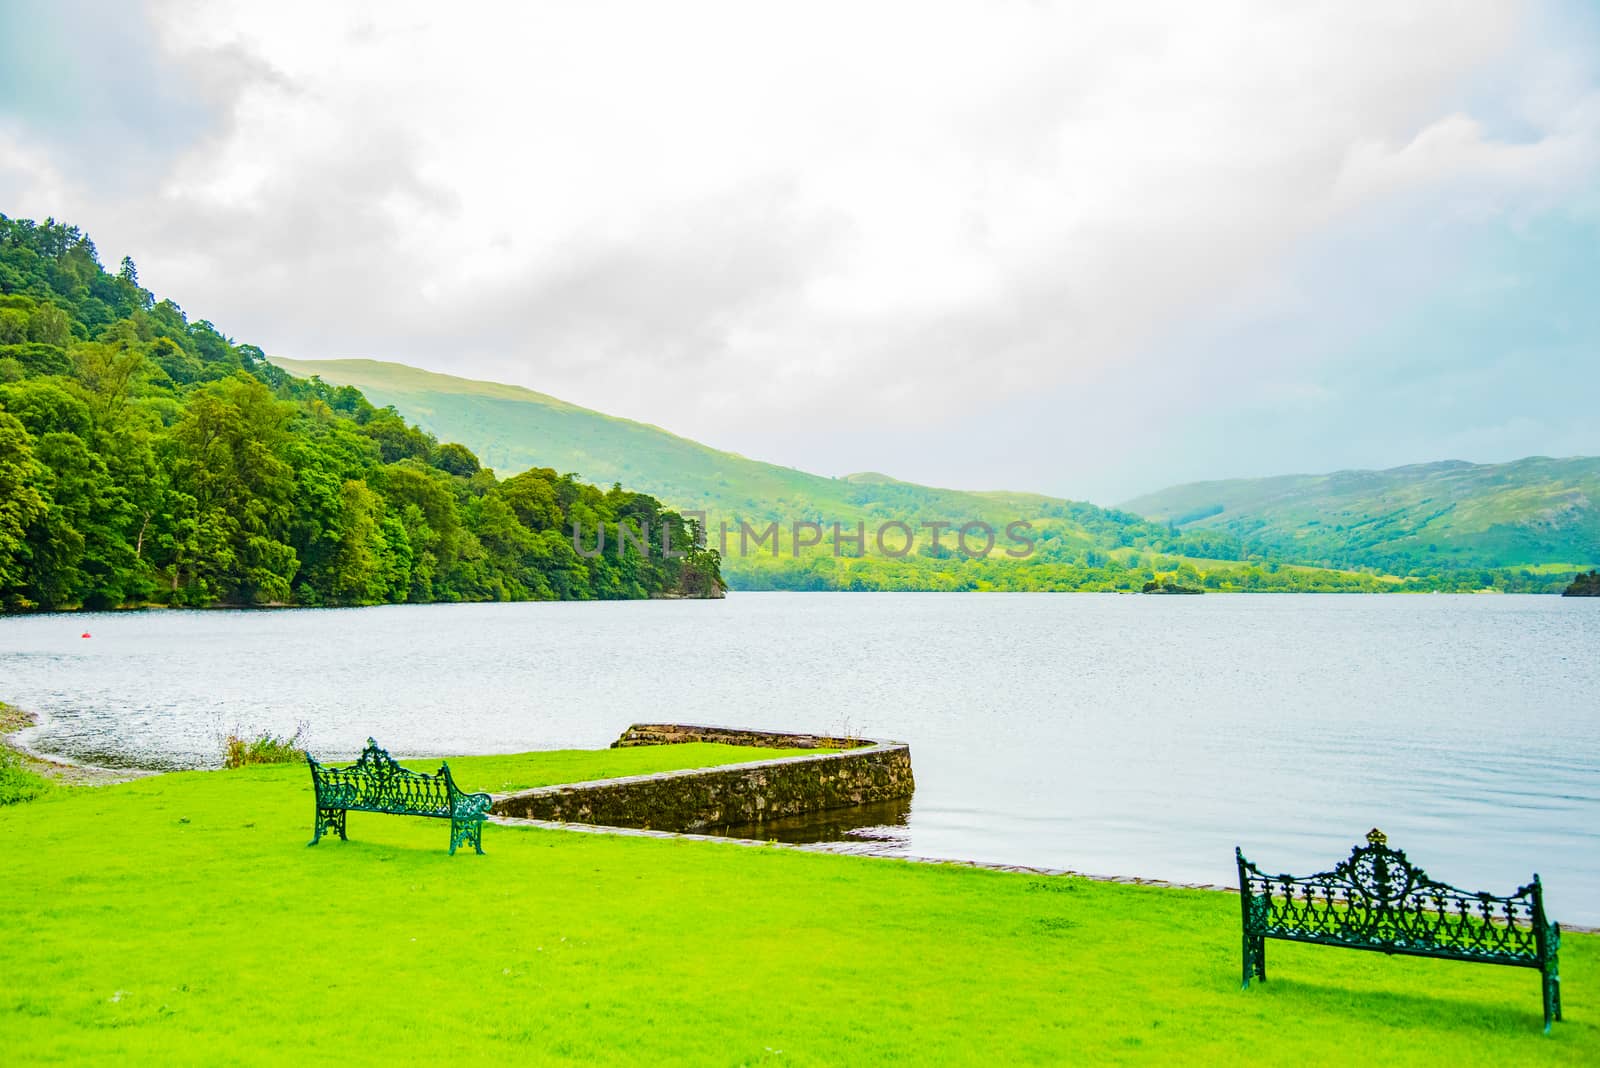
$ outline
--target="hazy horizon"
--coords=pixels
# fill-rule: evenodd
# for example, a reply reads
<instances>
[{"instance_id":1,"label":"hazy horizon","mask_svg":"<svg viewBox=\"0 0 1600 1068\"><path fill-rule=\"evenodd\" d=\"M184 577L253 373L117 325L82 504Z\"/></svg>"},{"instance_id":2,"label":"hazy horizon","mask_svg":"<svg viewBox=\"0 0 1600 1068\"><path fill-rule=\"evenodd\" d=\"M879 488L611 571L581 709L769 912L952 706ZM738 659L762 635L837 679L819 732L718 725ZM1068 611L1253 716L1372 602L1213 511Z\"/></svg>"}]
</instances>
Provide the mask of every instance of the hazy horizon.
<instances>
[{"instance_id":1,"label":"hazy horizon","mask_svg":"<svg viewBox=\"0 0 1600 1068\"><path fill-rule=\"evenodd\" d=\"M1220 475L1189 480L1183 483L1166 483L1114 500L1097 500L1069 494L1051 494L1032 486L997 483L991 484L957 485L936 481L917 483L934 488L974 491L1035 493L1088 501L1103 507L1118 508L1137 499L1186 484L1269 478L1311 477L1359 471L1383 471L1409 467L1427 467L1451 463L1464 463L1476 465L1495 465L1531 459L1586 459L1586 454L1555 456L1530 454L1501 461L1476 461L1458 457L1439 457L1392 465L1387 468L1343 468L1318 471L1308 470L1285 470L1249 475ZM779 465L826 477L841 478L862 475L881 475L910 482L895 472L858 467L846 470L830 471L807 467L803 463ZM302 360L271 355L272 363L292 365L286 368L300 374L297 368L339 362L397 364L369 357L338 357L327 360ZM453 378L525 389L544 396L554 396L545 391L515 383L503 383L409 365L397 365ZM648 419L632 420L702 444L718 447ZM737 453L747 459L767 463L778 463L761 455ZM615 415L597 409L601 415ZM515 472L501 471L503 477ZM566 402L566 398L554 397L555 400Z\"/></svg>"}]
</instances>

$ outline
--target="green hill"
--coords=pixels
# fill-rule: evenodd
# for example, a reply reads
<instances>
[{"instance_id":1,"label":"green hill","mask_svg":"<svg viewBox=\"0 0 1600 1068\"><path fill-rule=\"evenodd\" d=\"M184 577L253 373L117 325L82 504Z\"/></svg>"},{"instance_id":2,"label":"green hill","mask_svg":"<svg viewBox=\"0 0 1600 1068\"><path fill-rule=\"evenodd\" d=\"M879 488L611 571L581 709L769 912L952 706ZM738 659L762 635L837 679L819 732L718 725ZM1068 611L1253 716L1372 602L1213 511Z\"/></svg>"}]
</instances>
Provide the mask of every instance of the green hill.
<instances>
[{"instance_id":1,"label":"green hill","mask_svg":"<svg viewBox=\"0 0 1600 1068\"><path fill-rule=\"evenodd\" d=\"M1177 486L1127 502L1123 508L1188 531L1204 529L1228 532L1283 558L1332 567L1370 567L1397 574L1422 574L1461 569L1521 569L1563 575L1600 563L1600 457L1530 458L1498 465L1449 461L1380 470L1202 482Z\"/></svg>"},{"instance_id":2,"label":"green hill","mask_svg":"<svg viewBox=\"0 0 1600 1068\"><path fill-rule=\"evenodd\" d=\"M615 480L653 495L675 508L706 512L713 546L723 551L723 572L736 589L1139 589L1152 580L1220 590L1380 590L1422 588L1474 588L1484 583L1477 573L1412 585L1362 567L1335 569L1300 566L1224 529L1182 529L1130 513L1031 493L961 491L921 486L873 472L830 478L717 450L648 424L617 418L520 387L470 380L373 360L302 361L277 358L273 361L294 374L358 388L376 404L389 405L443 440L463 442L490 466L504 471L544 466L604 485ZM997 545L989 554L963 550L952 531L967 522L985 522L997 532ZM903 554L880 552L873 536L881 524L904 522L916 532L913 546ZM794 522L822 523L822 543L794 554ZM1023 546L1006 538L1006 527L1021 520L1035 547L1025 559L1012 559L1004 550ZM781 527L775 542L740 544L740 522L759 528L776 521ZM846 539L865 523L867 546L858 554L847 541L836 555L830 528L837 523ZM950 523L936 547L923 523ZM888 547L899 550L904 534L889 527ZM1554 575L1539 581L1556 589Z\"/></svg>"},{"instance_id":3,"label":"green hill","mask_svg":"<svg viewBox=\"0 0 1600 1068\"><path fill-rule=\"evenodd\" d=\"M698 509L733 523L821 519L827 522L902 518L1005 519L1037 516L1042 509L1069 503L1035 494L965 492L917 486L872 472L833 478L751 459L683 438L656 426L607 415L521 387L466 379L376 360L303 361L273 357L272 362L297 375L318 377L331 384L356 386L377 405L391 405L443 440L458 441L471 448L485 465L500 471L520 471L530 467L551 467L603 486L617 481L686 509Z\"/></svg>"},{"instance_id":4,"label":"green hill","mask_svg":"<svg viewBox=\"0 0 1600 1068\"><path fill-rule=\"evenodd\" d=\"M1238 539L1216 534L1183 535L1134 515L1036 494L948 490L907 483L876 472L830 478L714 449L651 425L614 417L519 387L476 381L373 360L305 361L274 359L287 372L357 387L376 404L392 406L438 437L465 443L488 465L505 470L547 466L601 484L620 481L682 509L705 511L713 546L724 550L724 572L736 588L845 589L1139 589L1159 565L1174 570L1187 563L1189 579L1212 573L1213 588L1253 588L1241 573L1248 553ZM912 550L901 556L879 552L874 538L881 523L906 523L915 534ZM969 521L986 523L997 532L992 553L963 552L952 532ZM1006 527L1016 521L1028 522L1036 548L1026 561L1008 558L1003 551L1023 546L1006 538ZM740 541L741 522L760 530L773 521L780 525L775 552ZM821 523L823 542L794 557L793 523ZM846 540L837 556L833 551L832 525L838 523L845 540L863 523L868 543L859 555ZM1371 584L1371 578L1320 574L1312 578L1338 589ZM923 523L950 523L936 548ZM890 527L886 534L891 551L903 546L904 531ZM1256 580L1265 589L1286 584L1292 575ZM982 543L976 531L968 547L976 551Z\"/></svg>"}]
</instances>

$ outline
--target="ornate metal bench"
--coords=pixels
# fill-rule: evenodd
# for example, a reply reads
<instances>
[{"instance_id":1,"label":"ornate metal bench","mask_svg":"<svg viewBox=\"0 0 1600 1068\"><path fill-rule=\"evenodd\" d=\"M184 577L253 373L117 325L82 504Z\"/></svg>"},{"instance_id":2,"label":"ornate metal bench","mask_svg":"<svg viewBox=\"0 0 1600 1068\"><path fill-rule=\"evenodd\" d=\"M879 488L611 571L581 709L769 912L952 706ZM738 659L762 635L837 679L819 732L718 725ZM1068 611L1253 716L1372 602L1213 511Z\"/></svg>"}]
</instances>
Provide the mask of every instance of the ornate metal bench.
<instances>
[{"instance_id":1,"label":"ornate metal bench","mask_svg":"<svg viewBox=\"0 0 1600 1068\"><path fill-rule=\"evenodd\" d=\"M370 738L356 763L345 767L328 767L307 755L314 787L316 805L314 836L309 845L315 846L325 833L336 830L341 840L346 840L346 817L349 810L447 819L451 822L450 855L462 844L471 844L481 856L481 830L492 801L487 793L463 793L455 785L447 764L442 763L436 775L427 775L404 769Z\"/></svg>"},{"instance_id":2,"label":"ornate metal bench","mask_svg":"<svg viewBox=\"0 0 1600 1068\"><path fill-rule=\"evenodd\" d=\"M1243 987L1248 987L1252 976L1266 980L1265 939L1270 938L1420 956L1499 964L1536 969L1541 973L1545 1028L1561 1017L1558 959L1560 927L1546 918L1539 876L1507 897L1468 892L1432 880L1400 851L1387 847L1385 834L1374 828L1366 841L1331 871L1304 877L1264 875L1236 849L1241 895L1243 938Z\"/></svg>"}]
</instances>

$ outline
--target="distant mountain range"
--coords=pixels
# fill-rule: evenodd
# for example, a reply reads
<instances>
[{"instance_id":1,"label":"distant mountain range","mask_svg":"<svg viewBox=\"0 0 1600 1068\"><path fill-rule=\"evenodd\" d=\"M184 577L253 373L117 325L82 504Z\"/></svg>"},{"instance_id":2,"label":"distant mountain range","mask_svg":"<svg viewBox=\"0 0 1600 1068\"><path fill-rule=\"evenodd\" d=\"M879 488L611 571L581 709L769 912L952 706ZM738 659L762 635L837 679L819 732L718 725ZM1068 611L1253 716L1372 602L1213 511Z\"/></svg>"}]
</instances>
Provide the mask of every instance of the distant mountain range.
<instances>
[{"instance_id":1,"label":"distant mountain range","mask_svg":"<svg viewBox=\"0 0 1600 1068\"><path fill-rule=\"evenodd\" d=\"M1562 573L1585 569L1600 560L1600 457L1557 458L1532 457L1498 465L1448 461L1387 469L1202 482L1176 486L1126 502L1124 509L1186 529L1225 530L1274 555L1300 562L1335 567L1370 567L1403 575L1418 568L1530 568Z\"/></svg>"},{"instance_id":2,"label":"distant mountain range","mask_svg":"<svg viewBox=\"0 0 1600 1068\"><path fill-rule=\"evenodd\" d=\"M839 477L822 476L718 450L651 425L607 415L525 388L466 379L373 360L302 361L276 358L272 361L291 373L360 389L375 405L390 405L441 439L461 442L502 475L542 466L604 486L616 482L657 497L675 508L706 512L712 543L725 550L724 573L738 588L996 588L1083 588L1133 586L1146 552L1168 552L1174 559L1243 561L1244 547L1227 535L1205 534L1183 538L1165 525L1087 504L1027 493L960 491L921 486L871 472ZM793 522L841 523L847 535L864 523L870 560L835 558L829 541L793 557ZM996 559L983 566L960 553L951 531L967 521L987 522L997 533ZM1003 556L1005 526L1019 519L1031 523L1040 549L1026 572ZM877 526L899 521L916 531L915 550L900 560L873 553ZM741 521L758 528L779 523L779 553L739 551ZM932 521L952 524L935 549L920 524ZM902 533L890 533L892 548L901 545Z\"/></svg>"},{"instance_id":3,"label":"distant mountain range","mask_svg":"<svg viewBox=\"0 0 1600 1068\"><path fill-rule=\"evenodd\" d=\"M1560 591L1559 576L1596 561L1597 460L1533 460L1490 468L1461 464L1178 486L1113 509L1031 493L960 491L921 486L871 472L833 478L751 459L686 439L655 426L599 413L523 387L471 380L374 360L272 361L292 373L359 388L374 404L389 405L443 440L461 442L503 475L541 466L603 485L616 482L656 496L674 508L707 512L714 542L720 523L785 524L779 558L729 556L723 569L737 588L1133 588L1163 574L1212 588L1472 588L1482 580L1464 569L1531 569L1538 578L1521 577L1502 587ZM1017 518L1032 522L1040 540L1035 556L1020 564L1001 558L979 563L918 536L916 550L902 560L835 560L825 545L793 560L787 524L797 521L875 525L888 521L988 522L999 530ZM1453 483L1449 472L1510 470L1501 477ZM1403 583L1405 575L1433 576L1426 581ZM1406 472L1434 472L1422 480Z\"/></svg>"}]
</instances>

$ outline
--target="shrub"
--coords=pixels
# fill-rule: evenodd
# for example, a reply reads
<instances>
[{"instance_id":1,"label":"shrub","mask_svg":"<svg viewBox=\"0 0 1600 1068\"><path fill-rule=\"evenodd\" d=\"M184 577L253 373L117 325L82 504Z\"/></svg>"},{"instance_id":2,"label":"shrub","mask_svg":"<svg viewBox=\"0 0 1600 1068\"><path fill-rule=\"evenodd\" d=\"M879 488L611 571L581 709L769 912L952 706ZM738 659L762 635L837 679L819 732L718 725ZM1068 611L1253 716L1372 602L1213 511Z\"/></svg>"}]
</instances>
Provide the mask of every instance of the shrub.
<instances>
[{"instance_id":1,"label":"shrub","mask_svg":"<svg viewBox=\"0 0 1600 1068\"><path fill-rule=\"evenodd\" d=\"M224 768L234 769L254 765L291 763L305 760L306 754L305 746L307 726L304 722L297 724L293 734L287 738L281 738L269 732L260 732L250 739L249 732L237 727L224 738Z\"/></svg>"}]
</instances>

